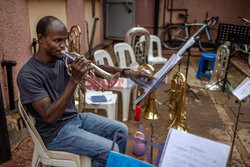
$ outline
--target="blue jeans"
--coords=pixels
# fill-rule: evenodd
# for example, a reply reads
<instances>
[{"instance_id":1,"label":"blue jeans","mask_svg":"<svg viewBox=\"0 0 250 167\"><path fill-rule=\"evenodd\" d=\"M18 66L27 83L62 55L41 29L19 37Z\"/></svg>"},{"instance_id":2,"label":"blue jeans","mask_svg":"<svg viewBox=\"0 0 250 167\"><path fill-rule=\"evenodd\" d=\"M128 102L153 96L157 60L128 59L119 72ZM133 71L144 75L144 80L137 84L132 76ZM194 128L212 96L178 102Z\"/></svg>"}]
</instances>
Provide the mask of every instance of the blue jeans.
<instances>
[{"instance_id":1,"label":"blue jeans","mask_svg":"<svg viewBox=\"0 0 250 167\"><path fill-rule=\"evenodd\" d=\"M65 124L59 132L56 138L55 138L48 144L46 146L49 150L53 150L64 151L77 154L84 155L91 157L92 161L92 167L101 167L106 165L106 162L98 158L100 155L107 156L110 150L112 145L115 132L123 133L124 134L128 134L128 129L126 125L120 122L105 117L90 113L81 113L75 117ZM124 154L126 151L126 139L118 136L114 149L116 151Z\"/></svg>"}]
</instances>

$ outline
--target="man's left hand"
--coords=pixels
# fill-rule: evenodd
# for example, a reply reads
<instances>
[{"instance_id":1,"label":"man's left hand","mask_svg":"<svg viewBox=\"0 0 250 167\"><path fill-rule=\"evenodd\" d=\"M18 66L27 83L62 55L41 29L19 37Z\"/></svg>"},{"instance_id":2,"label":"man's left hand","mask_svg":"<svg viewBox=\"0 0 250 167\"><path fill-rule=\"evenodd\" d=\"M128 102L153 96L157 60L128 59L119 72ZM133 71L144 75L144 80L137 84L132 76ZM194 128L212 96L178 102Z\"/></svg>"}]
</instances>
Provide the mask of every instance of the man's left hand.
<instances>
[{"instance_id":1,"label":"man's left hand","mask_svg":"<svg viewBox=\"0 0 250 167\"><path fill-rule=\"evenodd\" d=\"M124 73L126 78L127 77L128 77L133 81L141 86L147 87L145 81L145 79L155 79L155 77L149 74L144 71L136 71L132 70L128 70Z\"/></svg>"}]
</instances>

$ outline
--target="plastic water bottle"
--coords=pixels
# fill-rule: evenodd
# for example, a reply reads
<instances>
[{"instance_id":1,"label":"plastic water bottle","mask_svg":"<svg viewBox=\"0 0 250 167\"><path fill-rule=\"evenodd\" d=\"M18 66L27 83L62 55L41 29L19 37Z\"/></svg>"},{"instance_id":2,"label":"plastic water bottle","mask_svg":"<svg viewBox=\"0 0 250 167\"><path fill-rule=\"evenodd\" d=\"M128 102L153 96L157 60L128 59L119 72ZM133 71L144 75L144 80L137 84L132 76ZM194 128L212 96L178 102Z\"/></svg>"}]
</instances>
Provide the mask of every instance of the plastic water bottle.
<instances>
[{"instance_id":1,"label":"plastic water bottle","mask_svg":"<svg viewBox=\"0 0 250 167\"><path fill-rule=\"evenodd\" d=\"M145 144L141 142L135 141L134 140L133 149L133 154L138 155L136 156L140 156L144 155L145 151ZM134 135L134 137L142 140L145 140L145 136L141 131L137 131Z\"/></svg>"}]
</instances>

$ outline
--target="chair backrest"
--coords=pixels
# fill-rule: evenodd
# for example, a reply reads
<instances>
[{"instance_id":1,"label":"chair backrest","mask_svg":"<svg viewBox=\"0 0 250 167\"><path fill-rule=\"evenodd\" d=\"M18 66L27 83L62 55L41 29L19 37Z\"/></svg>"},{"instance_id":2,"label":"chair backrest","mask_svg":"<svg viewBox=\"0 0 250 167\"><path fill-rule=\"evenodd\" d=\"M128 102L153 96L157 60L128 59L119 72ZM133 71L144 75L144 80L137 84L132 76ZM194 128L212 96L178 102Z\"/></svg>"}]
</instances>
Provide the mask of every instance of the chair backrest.
<instances>
[{"instance_id":1,"label":"chair backrest","mask_svg":"<svg viewBox=\"0 0 250 167\"><path fill-rule=\"evenodd\" d=\"M135 57L135 56L132 48L133 47L128 44L124 42L120 42L122 43L118 43L114 45L114 51L119 63L119 67L122 68L128 67L131 65L127 64L126 57L126 52L128 52L131 60L131 64L136 64L137 66L137 63L139 68L139 65L136 60Z\"/></svg>"},{"instance_id":2,"label":"chair backrest","mask_svg":"<svg viewBox=\"0 0 250 167\"><path fill-rule=\"evenodd\" d=\"M105 58L107 61L109 66L114 66L114 65L109 53L106 51L102 49L95 51L94 54L94 58L97 64L104 65L105 65Z\"/></svg>"},{"instance_id":3,"label":"chair backrest","mask_svg":"<svg viewBox=\"0 0 250 167\"><path fill-rule=\"evenodd\" d=\"M26 110L22 104L20 98L20 96L18 102L19 111L23 119L30 134L35 144L38 144L38 147L42 149L42 152L41 153L45 156L43 157L47 157L47 155L43 152L47 150L47 149L44 144L40 135L36 129L34 125L35 121L34 120Z\"/></svg>"},{"instance_id":4,"label":"chair backrest","mask_svg":"<svg viewBox=\"0 0 250 167\"><path fill-rule=\"evenodd\" d=\"M162 57L162 53L161 42L158 36L152 35L150 35L150 44L148 57L154 57L153 51L153 47L154 45L152 44L156 43L157 49L157 57ZM141 42L145 41L145 36L141 36L139 41Z\"/></svg>"}]
</instances>

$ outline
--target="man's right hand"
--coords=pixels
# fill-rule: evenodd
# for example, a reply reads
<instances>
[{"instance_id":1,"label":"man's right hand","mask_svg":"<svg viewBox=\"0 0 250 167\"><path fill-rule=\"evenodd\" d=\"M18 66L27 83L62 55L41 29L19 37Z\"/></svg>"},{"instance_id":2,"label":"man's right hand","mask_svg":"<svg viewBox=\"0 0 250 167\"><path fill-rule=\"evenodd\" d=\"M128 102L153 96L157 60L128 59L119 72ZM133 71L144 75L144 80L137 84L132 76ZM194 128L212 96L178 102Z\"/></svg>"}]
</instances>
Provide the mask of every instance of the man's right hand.
<instances>
[{"instance_id":1,"label":"man's right hand","mask_svg":"<svg viewBox=\"0 0 250 167\"><path fill-rule=\"evenodd\" d=\"M93 68L94 67L90 66L91 61L86 59L83 55L81 56L76 58L71 65L72 70L72 74L71 78L76 82L78 83L79 82L83 79L84 75L88 73L91 70L93 70Z\"/></svg>"}]
</instances>

